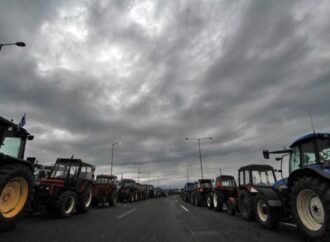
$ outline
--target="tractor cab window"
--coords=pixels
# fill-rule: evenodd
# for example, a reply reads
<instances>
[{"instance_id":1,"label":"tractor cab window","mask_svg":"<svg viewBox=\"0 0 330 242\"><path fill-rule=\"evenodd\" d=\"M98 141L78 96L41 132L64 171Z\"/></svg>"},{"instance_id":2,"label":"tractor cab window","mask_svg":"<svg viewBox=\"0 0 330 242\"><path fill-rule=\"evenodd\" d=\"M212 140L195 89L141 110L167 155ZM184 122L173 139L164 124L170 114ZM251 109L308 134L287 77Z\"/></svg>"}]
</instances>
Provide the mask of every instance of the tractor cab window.
<instances>
[{"instance_id":1,"label":"tractor cab window","mask_svg":"<svg viewBox=\"0 0 330 242\"><path fill-rule=\"evenodd\" d=\"M107 184L108 183L108 179L103 177L98 177L96 182L100 184Z\"/></svg>"},{"instance_id":2,"label":"tractor cab window","mask_svg":"<svg viewBox=\"0 0 330 242\"><path fill-rule=\"evenodd\" d=\"M244 172L242 171L240 171L239 176L240 177L239 181L239 185L243 185L244 183Z\"/></svg>"},{"instance_id":3,"label":"tractor cab window","mask_svg":"<svg viewBox=\"0 0 330 242\"><path fill-rule=\"evenodd\" d=\"M91 180L92 178L92 172L91 174L92 170L91 167L84 165L81 168L81 170L79 176L80 179L84 179ZM78 172L77 170L76 172Z\"/></svg>"},{"instance_id":4,"label":"tractor cab window","mask_svg":"<svg viewBox=\"0 0 330 242\"><path fill-rule=\"evenodd\" d=\"M245 170L244 174L245 172L245 180L244 184L250 184L250 172L247 170Z\"/></svg>"},{"instance_id":5,"label":"tractor cab window","mask_svg":"<svg viewBox=\"0 0 330 242\"><path fill-rule=\"evenodd\" d=\"M302 157L301 155L302 161L302 166L307 166L313 164L315 164L317 162L315 154L315 147L313 142L309 142L301 145L301 149Z\"/></svg>"},{"instance_id":6,"label":"tractor cab window","mask_svg":"<svg viewBox=\"0 0 330 242\"><path fill-rule=\"evenodd\" d=\"M330 160L330 140L325 140L321 139L323 140L318 140L318 145L320 158L320 162L322 163L326 161Z\"/></svg>"},{"instance_id":7,"label":"tractor cab window","mask_svg":"<svg viewBox=\"0 0 330 242\"><path fill-rule=\"evenodd\" d=\"M292 172L300 168L300 149L297 147L296 146L290 156L290 165L289 163L290 167L289 167L290 172Z\"/></svg>"},{"instance_id":8,"label":"tractor cab window","mask_svg":"<svg viewBox=\"0 0 330 242\"><path fill-rule=\"evenodd\" d=\"M233 179L229 178L225 179L227 178L221 180L221 185L224 187L231 187L235 186L235 181Z\"/></svg>"},{"instance_id":9,"label":"tractor cab window","mask_svg":"<svg viewBox=\"0 0 330 242\"><path fill-rule=\"evenodd\" d=\"M79 164L76 164L72 163L69 171L69 165L70 166L69 162L67 163L56 163L56 164L53 171L51 175L52 178L66 178L68 174L68 171L70 177L74 177L77 173L79 169Z\"/></svg>"},{"instance_id":10,"label":"tractor cab window","mask_svg":"<svg viewBox=\"0 0 330 242\"><path fill-rule=\"evenodd\" d=\"M18 137L5 137L3 143L0 148L0 152L6 155L13 156L11 157L19 158L21 143L22 143L22 139Z\"/></svg>"},{"instance_id":11,"label":"tractor cab window","mask_svg":"<svg viewBox=\"0 0 330 242\"><path fill-rule=\"evenodd\" d=\"M276 180L274 176L274 174L272 170L255 170L253 171L252 172L252 176L253 184L259 186L270 186L274 184Z\"/></svg>"}]
</instances>

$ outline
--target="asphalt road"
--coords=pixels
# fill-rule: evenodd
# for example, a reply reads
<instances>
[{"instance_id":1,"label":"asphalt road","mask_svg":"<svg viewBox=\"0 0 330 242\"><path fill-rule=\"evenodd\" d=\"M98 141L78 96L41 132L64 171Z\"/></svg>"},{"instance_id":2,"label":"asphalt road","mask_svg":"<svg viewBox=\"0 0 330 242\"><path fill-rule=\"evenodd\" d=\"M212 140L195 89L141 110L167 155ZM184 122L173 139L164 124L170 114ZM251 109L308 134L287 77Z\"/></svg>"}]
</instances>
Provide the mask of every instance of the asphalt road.
<instances>
[{"instance_id":1,"label":"asphalt road","mask_svg":"<svg viewBox=\"0 0 330 242\"><path fill-rule=\"evenodd\" d=\"M155 241L162 241L166 242L177 241L182 242L186 241L193 242L191 241L243 242L284 242L307 241L298 230L295 226L281 224L278 230L274 231L263 229L255 222L249 222L242 219L239 215L231 216L225 213L221 213L205 208L195 207L182 201L178 196L171 196L159 199L151 199L130 204L118 203L116 207L98 208L93 208L86 214L75 215L66 219L55 219L50 217L46 214L41 214L26 218L21 222L17 226L14 230L0 234L0 242L31 241L31 242L74 241L132 241L136 242Z\"/></svg>"}]
</instances>

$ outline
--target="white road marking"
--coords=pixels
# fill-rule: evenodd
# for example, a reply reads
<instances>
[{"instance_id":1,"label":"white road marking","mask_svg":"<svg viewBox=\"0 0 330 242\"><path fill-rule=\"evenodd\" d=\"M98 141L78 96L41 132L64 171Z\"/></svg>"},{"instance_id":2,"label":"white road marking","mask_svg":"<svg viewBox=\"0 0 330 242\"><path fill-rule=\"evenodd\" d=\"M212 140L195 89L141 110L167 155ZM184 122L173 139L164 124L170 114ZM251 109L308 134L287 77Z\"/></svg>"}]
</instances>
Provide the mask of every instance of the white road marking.
<instances>
[{"instance_id":1,"label":"white road marking","mask_svg":"<svg viewBox=\"0 0 330 242\"><path fill-rule=\"evenodd\" d=\"M297 227L297 225L295 224L283 222L281 222L282 224L293 227Z\"/></svg>"},{"instance_id":2,"label":"white road marking","mask_svg":"<svg viewBox=\"0 0 330 242\"><path fill-rule=\"evenodd\" d=\"M117 219L123 218L124 217L136 211L138 209L135 208L133 209L132 209L117 217Z\"/></svg>"},{"instance_id":3,"label":"white road marking","mask_svg":"<svg viewBox=\"0 0 330 242\"><path fill-rule=\"evenodd\" d=\"M185 207L182 205L180 206L187 212L189 212L189 210Z\"/></svg>"}]
</instances>

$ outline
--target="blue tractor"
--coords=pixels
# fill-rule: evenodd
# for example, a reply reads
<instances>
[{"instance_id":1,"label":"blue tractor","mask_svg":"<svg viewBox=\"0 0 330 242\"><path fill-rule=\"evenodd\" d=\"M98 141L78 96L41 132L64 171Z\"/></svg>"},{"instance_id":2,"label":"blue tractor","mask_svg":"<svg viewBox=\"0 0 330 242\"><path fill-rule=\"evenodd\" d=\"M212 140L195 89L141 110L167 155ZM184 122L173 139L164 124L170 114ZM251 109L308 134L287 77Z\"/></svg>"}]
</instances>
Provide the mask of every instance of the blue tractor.
<instances>
[{"instance_id":1,"label":"blue tractor","mask_svg":"<svg viewBox=\"0 0 330 242\"><path fill-rule=\"evenodd\" d=\"M260 189L256 197L255 202L256 220L264 227L274 229L278 227L279 221L291 221L297 224L300 230L304 232L310 239L321 239L330 240L330 133L313 133L304 136L292 143L289 149L274 151L263 150L264 159L269 159L269 154L277 154L281 156L275 159L281 162L281 169L277 171L282 172L282 165L283 157L289 156L289 176L278 181L270 188Z\"/></svg>"}]
</instances>

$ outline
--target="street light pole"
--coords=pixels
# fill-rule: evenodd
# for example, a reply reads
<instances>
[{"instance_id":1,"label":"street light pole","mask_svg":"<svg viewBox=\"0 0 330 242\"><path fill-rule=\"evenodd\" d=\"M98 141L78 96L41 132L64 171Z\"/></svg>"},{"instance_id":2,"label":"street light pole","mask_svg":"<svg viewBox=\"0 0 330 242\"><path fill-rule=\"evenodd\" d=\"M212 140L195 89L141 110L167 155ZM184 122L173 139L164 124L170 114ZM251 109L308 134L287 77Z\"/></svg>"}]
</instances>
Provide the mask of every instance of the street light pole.
<instances>
[{"instance_id":1,"label":"street light pole","mask_svg":"<svg viewBox=\"0 0 330 242\"><path fill-rule=\"evenodd\" d=\"M113 167L113 160L114 146L116 145L120 146L122 144L119 142L115 142L117 143L113 143L112 146L111 161L111 170L110 174L112 175Z\"/></svg>"},{"instance_id":2,"label":"street light pole","mask_svg":"<svg viewBox=\"0 0 330 242\"><path fill-rule=\"evenodd\" d=\"M210 139L210 140L214 138L212 137L207 137L205 138L185 138L185 140L193 140L198 142L199 152L200 163L201 171L201 177L203 180L203 170L202 159L202 155L200 141L203 140Z\"/></svg>"},{"instance_id":3,"label":"street light pole","mask_svg":"<svg viewBox=\"0 0 330 242\"><path fill-rule=\"evenodd\" d=\"M14 43L0 43L0 52L3 46L6 46L15 45L20 47L24 47L27 45L23 42L16 42Z\"/></svg>"}]
</instances>

